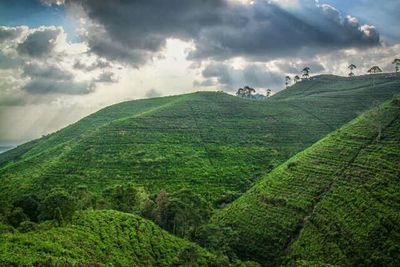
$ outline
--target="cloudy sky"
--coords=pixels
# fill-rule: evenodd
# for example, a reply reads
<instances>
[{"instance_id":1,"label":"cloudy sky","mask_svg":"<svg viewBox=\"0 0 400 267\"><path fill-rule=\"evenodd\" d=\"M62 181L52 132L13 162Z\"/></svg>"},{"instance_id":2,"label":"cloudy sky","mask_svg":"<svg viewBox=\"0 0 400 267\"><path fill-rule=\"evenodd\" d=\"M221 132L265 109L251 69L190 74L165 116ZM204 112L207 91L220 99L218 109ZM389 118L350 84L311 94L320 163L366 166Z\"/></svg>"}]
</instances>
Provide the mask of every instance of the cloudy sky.
<instances>
[{"instance_id":1,"label":"cloudy sky","mask_svg":"<svg viewBox=\"0 0 400 267\"><path fill-rule=\"evenodd\" d=\"M0 0L0 145L17 144L40 136L61 128L105 106L125 100L177 94L202 90L221 90L232 92L239 87L247 85L257 88L262 93L267 87L276 92L284 88L284 77L288 75L295 76L305 66L310 66L313 74L332 73L339 75L347 75L346 67L350 62L357 65L357 74L365 73L368 67L374 64L389 72L394 69L391 63L395 57L400 57L400 33L398 29L400 21L400 0L319 0L101 0Z\"/></svg>"}]
</instances>

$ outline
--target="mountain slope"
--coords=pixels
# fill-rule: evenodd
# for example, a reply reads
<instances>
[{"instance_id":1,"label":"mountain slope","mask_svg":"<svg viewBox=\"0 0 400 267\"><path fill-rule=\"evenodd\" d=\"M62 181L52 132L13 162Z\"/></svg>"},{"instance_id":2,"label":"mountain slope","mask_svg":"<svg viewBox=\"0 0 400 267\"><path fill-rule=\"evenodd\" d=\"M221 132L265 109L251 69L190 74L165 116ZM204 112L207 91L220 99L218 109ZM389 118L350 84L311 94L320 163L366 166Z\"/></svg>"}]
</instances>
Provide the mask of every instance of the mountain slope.
<instances>
[{"instance_id":1,"label":"mountain slope","mask_svg":"<svg viewBox=\"0 0 400 267\"><path fill-rule=\"evenodd\" d=\"M218 212L211 220L216 224L232 227L241 237L240 242L233 243L233 249L243 259L250 259L258 261L266 266L295 263L303 266L330 264L342 266L398 266L398 261L400 238L400 186L399 182L400 172L399 166L400 158L400 99L396 98L390 102L375 108L326 137L280 166L264 177L253 187L241 197L226 208Z\"/></svg>"},{"instance_id":2,"label":"mountain slope","mask_svg":"<svg viewBox=\"0 0 400 267\"><path fill-rule=\"evenodd\" d=\"M178 266L187 264L203 266L216 266L216 257L205 250L185 240L173 236L152 223L137 216L113 211L86 211L79 214L72 224L62 227L53 228L49 230L45 229L26 233L8 233L0 235L0 266L43 266L49 264L53 266L132 266ZM186 255L192 255L188 259Z\"/></svg>"},{"instance_id":3,"label":"mountain slope","mask_svg":"<svg viewBox=\"0 0 400 267\"><path fill-rule=\"evenodd\" d=\"M179 96L127 102L106 108L58 132L0 155L0 199L12 199L24 193L34 191L43 196L51 188L57 186L72 190L78 185L86 185L91 192L100 193L105 187L131 181L144 187L153 194L163 188L171 192L186 187L215 202L220 196L229 191L244 192L261 176L300 151L314 143L328 133L355 117L374 103L388 99L400 91L400 80L378 76L376 86L372 87L369 77L345 78L329 76L319 76L310 81L304 81L276 95L266 102L255 102L219 93L197 93Z\"/></svg>"}]
</instances>

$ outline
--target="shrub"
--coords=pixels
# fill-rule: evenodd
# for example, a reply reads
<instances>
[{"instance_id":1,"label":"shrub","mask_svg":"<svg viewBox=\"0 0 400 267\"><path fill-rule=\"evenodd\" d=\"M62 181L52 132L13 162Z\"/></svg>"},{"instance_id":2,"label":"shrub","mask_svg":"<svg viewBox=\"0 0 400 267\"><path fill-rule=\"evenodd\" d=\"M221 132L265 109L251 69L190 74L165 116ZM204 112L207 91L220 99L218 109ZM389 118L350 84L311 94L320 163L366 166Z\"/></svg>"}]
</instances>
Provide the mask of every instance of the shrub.
<instances>
[{"instance_id":1,"label":"shrub","mask_svg":"<svg viewBox=\"0 0 400 267\"><path fill-rule=\"evenodd\" d=\"M23 222L29 220L28 216L23 212L22 208L18 208L20 207L16 208L7 216L7 222L12 226L16 228Z\"/></svg>"},{"instance_id":2,"label":"shrub","mask_svg":"<svg viewBox=\"0 0 400 267\"><path fill-rule=\"evenodd\" d=\"M25 214L29 217L30 220L36 222L38 221L39 209L40 204L38 199L36 196L32 195L22 195L18 200L13 203L13 206L21 208Z\"/></svg>"},{"instance_id":3,"label":"shrub","mask_svg":"<svg viewBox=\"0 0 400 267\"><path fill-rule=\"evenodd\" d=\"M42 220L55 220L59 223L66 221L71 219L76 207L75 201L73 199L69 194L62 189L56 189L51 192L44 200L41 205L40 214L39 218Z\"/></svg>"},{"instance_id":4,"label":"shrub","mask_svg":"<svg viewBox=\"0 0 400 267\"><path fill-rule=\"evenodd\" d=\"M161 217L160 221L162 226L169 231L179 236L191 239L199 227L207 221L211 215L212 209L210 203L206 201L199 195L194 193L190 190L186 189L181 190L168 196L167 202L164 207L165 210L160 210Z\"/></svg>"},{"instance_id":5,"label":"shrub","mask_svg":"<svg viewBox=\"0 0 400 267\"><path fill-rule=\"evenodd\" d=\"M24 233L36 230L37 228L37 227L36 223L29 221L24 221L19 225L18 230L23 233Z\"/></svg>"},{"instance_id":6,"label":"shrub","mask_svg":"<svg viewBox=\"0 0 400 267\"><path fill-rule=\"evenodd\" d=\"M120 211L128 213L134 213L139 214L145 207L149 200L148 195L142 187L137 187L129 182L128 184L124 185L118 185L114 187L108 188L103 192L103 196L105 200L108 204L109 208Z\"/></svg>"}]
</instances>

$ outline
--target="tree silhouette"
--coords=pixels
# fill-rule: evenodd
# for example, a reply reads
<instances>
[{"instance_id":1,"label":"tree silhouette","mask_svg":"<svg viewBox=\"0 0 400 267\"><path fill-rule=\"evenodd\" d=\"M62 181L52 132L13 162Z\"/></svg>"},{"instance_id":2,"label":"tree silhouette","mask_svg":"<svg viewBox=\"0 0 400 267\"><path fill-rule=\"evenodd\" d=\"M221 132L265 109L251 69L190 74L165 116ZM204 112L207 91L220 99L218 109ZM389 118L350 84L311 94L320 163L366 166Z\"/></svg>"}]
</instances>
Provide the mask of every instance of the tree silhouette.
<instances>
[{"instance_id":1,"label":"tree silhouette","mask_svg":"<svg viewBox=\"0 0 400 267\"><path fill-rule=\"evenodd\" d=\"M374 74L381 73L382 71L382 69L381 68L377 66L374 66L370 68L367 72L370 74ZM374 88L375 86L375 75L372 75L372 82Z\"/></svg>"},{"instance_id":2,"label":"tree silhouette","mask_svg":"<svg viewBox=\"0 0 400 267\"><path fill-rule=\"evenodd\" d=\"M371 67L368 71L368 73L372 74L381 73L382 71L382 69L381 68L377 66L375 66Z\"/></svg>"},{"instance_id":3,"label":"tree silhouette","mask_svg":"<svg viewBox=\"0 0 400 267\"><path fill-rule=\"evenodd\" d=\"M237 96L239 96L243 97L244 96L245 90L243 88L239 88L236 93Z\"/></svg>"},{"instance_id":4,"label":"tree silhouette","mask_svg":"<svg viewBox=\"0 0 400 267\"><path fill-rule=\"evenodd\" d=\"M391 63L395 65L395 71L397 74L400 70L400 59L398 58L397 58Z\"/></svg>"},{"instance_id":5,"label":"tree silhouette","mask_svg":"<svg viewBox=\"0 0 400 267\"><path fill-rule=\"evenodd\" d=\"M289 85L291 81L291 80L290 76L286 76L285 79L285 83L287 89Z\"/></svg>"},{"instance_id":6,"label":"tree silhouette","mask_svg":"<svg viewBox=\"0 0 400 267\"><path fill-rule=\"evenodd\" d=\"M271 89L267 89L267 91L266 96L269 97L270 97L272 90Z\"/></svg>"},{"instance_id":7,"label":"tree silhouette","mask_svg":"<svg viewBox=\"0 0 400 267\"><path fill-rule=\"evenodd\" d=\"M245 86L244 89L244 95L250 98L251 97L253 96L251 95L257 91L255 89L248 86Z\"/></svg>"},{"instance_id":8,"label":"tree silhouette","mask_svg":"<svg viewBox=\"0 0 400 267\"><path fill-rule=\"evenodd\" d=\"M350 64L348 67L349 71L350 69L349 77L353 77L355 74L354 75L353 70L357 68L357 66L353 64Z\"/></svg>"},{"instance_id":9,"label":"tree silhouette","mask_svg":"<svg viewBox=\"0 0 400 267\"><path fill-rule=\"evenodd\" d=\"M302 73L302 77L305 79L307 79L311 76L309 75L311 70L310 67L306 67L304 69L303 67Z\"/></svg>"},{"instance_id":10,"label":"tree silhouette","mask_svg":"<svg viewBox=\"0 0 400 267\"><path fill-rule=\"evenodd\" d=\"M296 83L300 81L301 80L299 76L297 74L294 78L294 82Z\"/></svg>"}]
</instances>

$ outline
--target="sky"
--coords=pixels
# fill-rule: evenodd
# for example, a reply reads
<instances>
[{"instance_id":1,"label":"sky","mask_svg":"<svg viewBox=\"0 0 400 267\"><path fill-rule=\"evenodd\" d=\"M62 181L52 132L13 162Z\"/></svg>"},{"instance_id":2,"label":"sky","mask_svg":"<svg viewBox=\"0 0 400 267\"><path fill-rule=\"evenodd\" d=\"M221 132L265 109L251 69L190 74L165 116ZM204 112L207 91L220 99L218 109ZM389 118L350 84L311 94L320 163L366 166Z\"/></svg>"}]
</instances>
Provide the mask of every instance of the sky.
<instances>
[{"instance_id":1,"label":"sky","mask_svg":"<svg viewBox=\"0 0 400 267\"><path fill-rule=\"evenodd\" d=\"M299 74L303 67L310 66L312 75L328 73L348 75L347 66L351 63L357 66L356 74L364 74L373 65L377 65L387 72L394 71L393 58L400 58L400 32L398 28L400 20L400 0L373 1L365 0L169 0L0 0L0 146L18 144L58 130L103 107L126 100L181 94L197 91L212 91L221 90L231 93L248 84L262 93L268 88L275 92L284 89L285 77Z\"/></svg>"}]
</instances>

